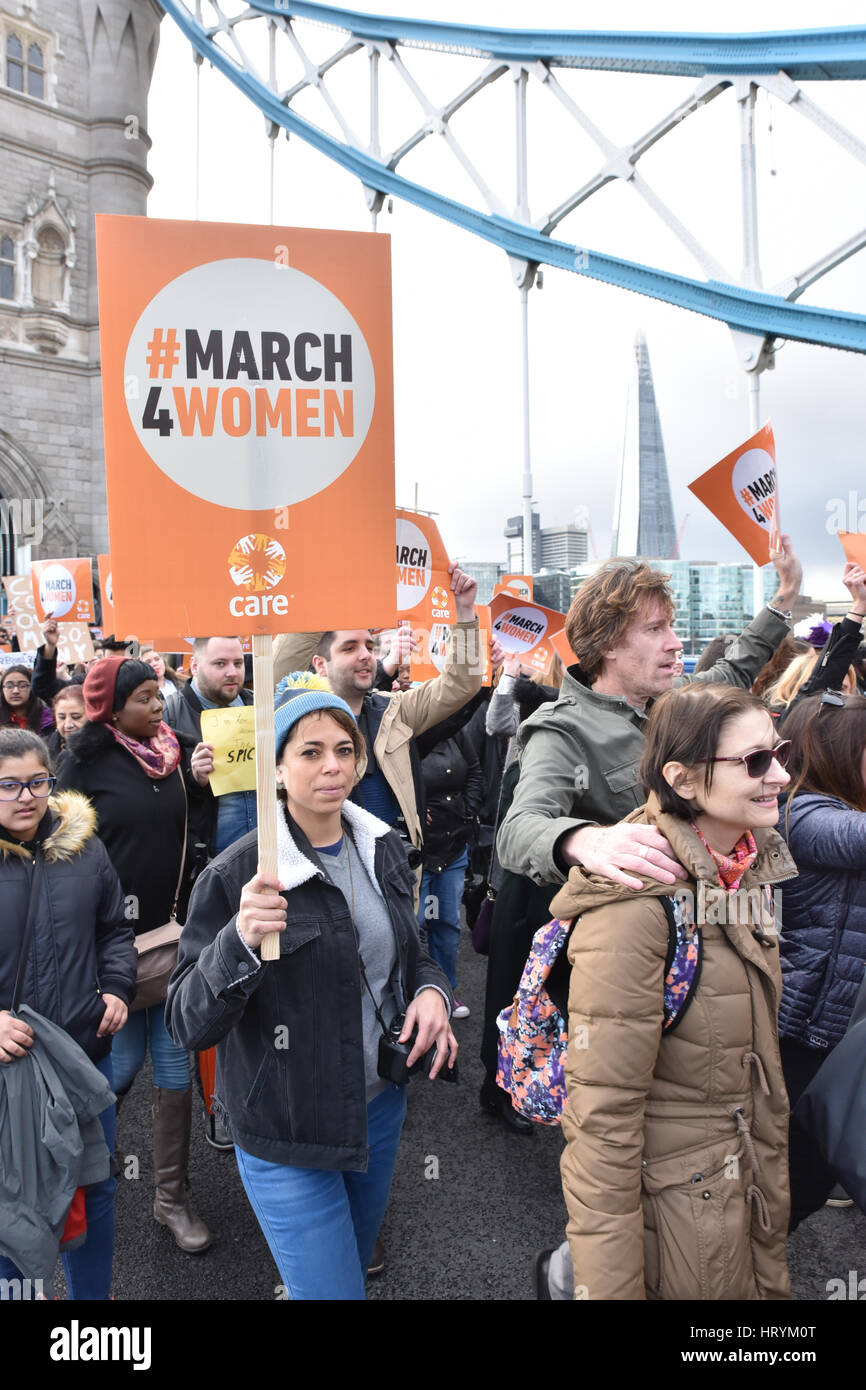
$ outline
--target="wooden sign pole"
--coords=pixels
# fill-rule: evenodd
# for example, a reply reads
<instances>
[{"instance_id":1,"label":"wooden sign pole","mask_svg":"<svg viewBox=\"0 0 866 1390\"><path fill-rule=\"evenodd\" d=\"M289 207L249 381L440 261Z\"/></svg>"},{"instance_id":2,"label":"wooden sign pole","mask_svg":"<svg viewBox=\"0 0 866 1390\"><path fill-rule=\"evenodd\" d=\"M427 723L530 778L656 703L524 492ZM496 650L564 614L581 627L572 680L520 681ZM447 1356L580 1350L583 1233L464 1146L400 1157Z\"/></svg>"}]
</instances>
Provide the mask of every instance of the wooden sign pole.
<instances>
[{"instance_id":1,"label":"wooden sign pole","mask_svg":"<svg viewBox=\"0 0 866 1390\"><path fill-rule=\"evenodd\" d=\"M278 878L277 835L277 815L273 695L274 687L273 638L268 634L254 634L252 638L255 726L256 771L258 836L258 869L260 874L274 878ZM274 931L261 940L261 960L277 960L280 953L280 935Z\"/></svg>"}]
</instances>

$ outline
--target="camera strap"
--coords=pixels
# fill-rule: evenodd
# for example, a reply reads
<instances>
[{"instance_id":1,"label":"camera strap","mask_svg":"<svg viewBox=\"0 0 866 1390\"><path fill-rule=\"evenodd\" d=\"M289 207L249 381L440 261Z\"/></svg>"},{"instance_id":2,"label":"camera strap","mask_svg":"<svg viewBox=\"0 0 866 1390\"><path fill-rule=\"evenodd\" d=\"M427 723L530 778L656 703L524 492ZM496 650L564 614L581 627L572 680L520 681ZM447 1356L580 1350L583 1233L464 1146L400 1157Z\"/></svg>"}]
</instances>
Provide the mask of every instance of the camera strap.
<instances>
[{"instance_id":1,"label":"camera strap","mask_svg":"<svg viewBox=\"0 0 866 1390\"><path fill-rule=\"evenodd\" d=\"M350 886L350 912L356 943L361 974L364 985L371 999L376 1017L384 1037L388 1038L390 1034L367 978L363 959L360 948L360 942L358 930L355 921L355 896L352 860L355 847L350 835L344 830L344 842L346 846L346 853Z\"/></svg>"}]
</instances>

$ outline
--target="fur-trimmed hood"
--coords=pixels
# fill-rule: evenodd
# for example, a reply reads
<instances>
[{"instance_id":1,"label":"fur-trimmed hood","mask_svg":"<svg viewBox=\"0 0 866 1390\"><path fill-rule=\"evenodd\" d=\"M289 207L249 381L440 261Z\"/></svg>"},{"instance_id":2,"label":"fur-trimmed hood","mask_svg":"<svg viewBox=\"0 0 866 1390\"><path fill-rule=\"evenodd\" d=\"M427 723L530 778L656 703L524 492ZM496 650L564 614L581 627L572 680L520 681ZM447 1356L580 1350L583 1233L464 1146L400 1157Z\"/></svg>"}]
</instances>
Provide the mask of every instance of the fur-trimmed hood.
<instances>
[{"instance_id":1,"label":"fur-trimmed hood","mask_svg":"<svg viewBox=\"0 0 866 1390\"><path fill-rule=\"evenodd\" d=\"M377 839L389 833L391 826L347 799L341 810L341 815L346 821L356 848L371 881L381 894L375 875L375 844ZM321 874L321 870L299 848L292 837L282 803L277 818L278 876L285 890L289 890L314 877Z\"/></svg>"},{"instance_id":2,"label":"fur-trimmed hood","mask_svg":"<svg viewBox=\"0 0 866 1390\"><path fill-rule=\"evenodd\" d=\"M51 816L53 822L49 833L41 842L44 856L47 862L68 861L81 853L87 843L96 834L97 816L89 800L79 792L66 789L49 798L47 815ZM8 855L13 854L25 859L30 857L28 846L5 839L0 832L0 856L5 859Z\"/></svg>"}]
</instances>

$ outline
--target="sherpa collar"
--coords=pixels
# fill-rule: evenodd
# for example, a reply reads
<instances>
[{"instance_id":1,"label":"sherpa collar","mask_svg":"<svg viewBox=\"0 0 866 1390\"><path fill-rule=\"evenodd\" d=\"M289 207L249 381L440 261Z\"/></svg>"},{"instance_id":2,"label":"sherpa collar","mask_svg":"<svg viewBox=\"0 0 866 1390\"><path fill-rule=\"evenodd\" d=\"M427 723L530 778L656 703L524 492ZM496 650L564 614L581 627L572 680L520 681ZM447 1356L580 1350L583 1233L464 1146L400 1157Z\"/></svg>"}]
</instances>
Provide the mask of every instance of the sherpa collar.
<instances>
[{"instance_id":1,"label":"sherpa collar","mask_svg":"<svg viewBox=\"0 0 866 1390\"><path fill-rule=\"evenodd\" d=\"M287 891L316 876L323 876L321 869L302 852L292 837L282 803L279 805L277 821L278 878ZM376 840L387 834L392 827L362 808L347 800L340 811L352 834L353 842L372 883L378 887L375 875L375 848Z\"/></svg>"},{"instance_id":2,"label":"sherpa collar","mask_svg":"<svg viewBox=\"0 0 866 1390\"><path fill-rule=\"evenodd\" d=\"M47 814L53 814L55 822L49 834L41 842L43 855L47 862L68 861L81 852L87 842L96 833L97 819L96 813L88 799L80 793L73 790L66 790L58 793L49 799ZM26 859L32 857L26 845L0 838L0 854L4 859L11 854Z\"/></svg>"}]
</instances>

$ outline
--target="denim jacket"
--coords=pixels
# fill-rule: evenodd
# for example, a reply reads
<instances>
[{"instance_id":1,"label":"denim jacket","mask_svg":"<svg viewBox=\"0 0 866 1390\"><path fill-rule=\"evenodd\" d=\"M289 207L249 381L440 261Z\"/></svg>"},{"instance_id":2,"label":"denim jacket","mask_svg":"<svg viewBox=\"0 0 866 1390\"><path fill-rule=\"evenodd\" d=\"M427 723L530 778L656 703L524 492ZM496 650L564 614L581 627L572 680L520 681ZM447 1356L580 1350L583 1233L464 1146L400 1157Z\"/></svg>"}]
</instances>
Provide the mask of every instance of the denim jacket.
<instances>
[{"instance_id":1,"label":"denim jacket","mask_svg":"<svg viewBox=\"0 0 866 1390\"><path fill-rule=\"evenodd\" d=\"M192 1051L217 1046L214 1108L241 1149L263 1160L319 1169L366 1171L368 1155L362 1020L362 985L354 925L344 896L323 874L301 829L280 809L278 813L278 870L289 909L278 961L260 962L236 930L241 888L255 875L258 857L257 833L247 835L216 858L197 880L179 947L178 964L169 985L165 1020L175 1043ZM398 833L362 809L346 801L342 813L362 860L372 870L389 910L397 947L399 1007L425 987L436 987L454 1007L446 977L423 948L413 909L414 880Z\"/></svg>"}]
</instances>

